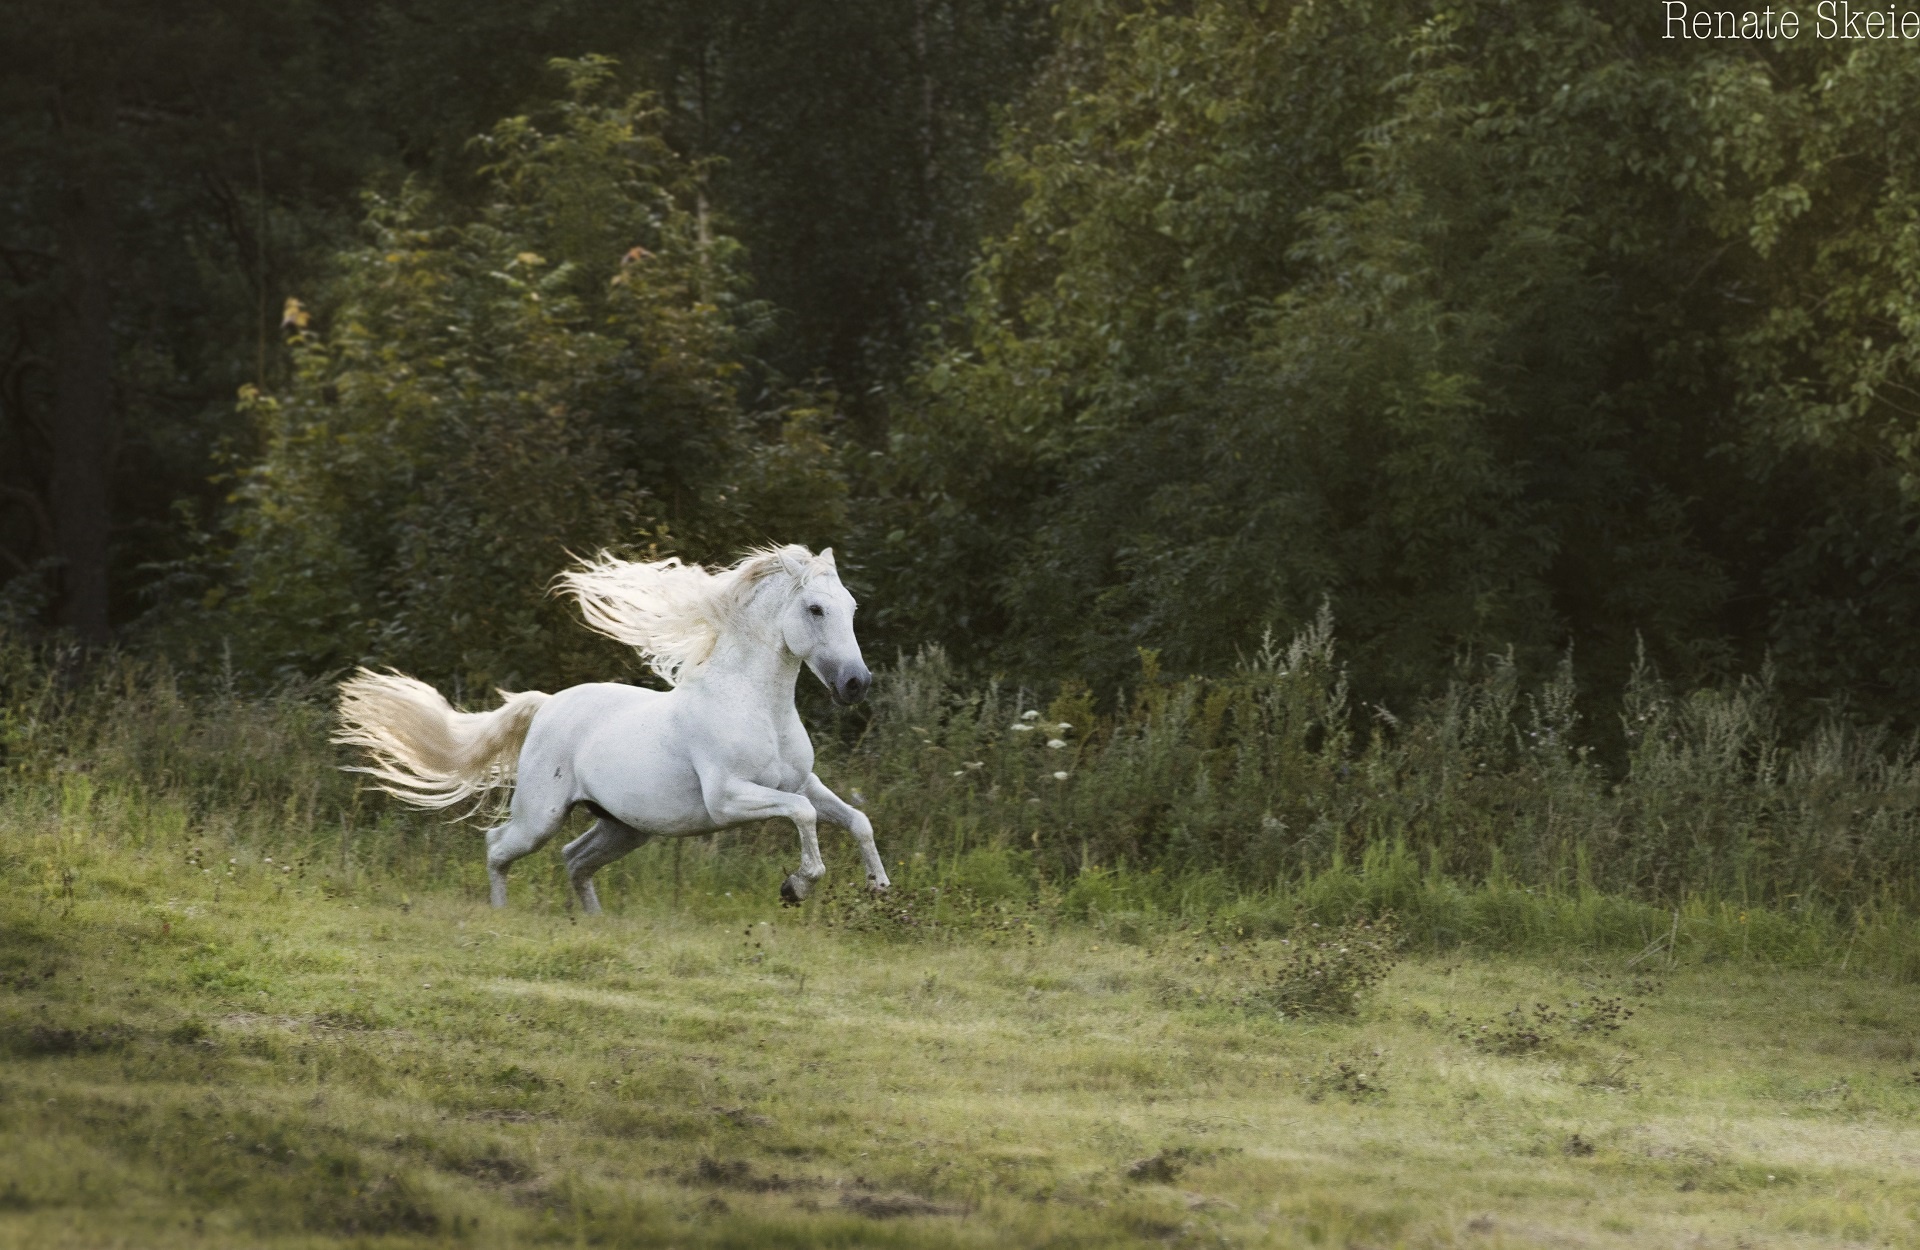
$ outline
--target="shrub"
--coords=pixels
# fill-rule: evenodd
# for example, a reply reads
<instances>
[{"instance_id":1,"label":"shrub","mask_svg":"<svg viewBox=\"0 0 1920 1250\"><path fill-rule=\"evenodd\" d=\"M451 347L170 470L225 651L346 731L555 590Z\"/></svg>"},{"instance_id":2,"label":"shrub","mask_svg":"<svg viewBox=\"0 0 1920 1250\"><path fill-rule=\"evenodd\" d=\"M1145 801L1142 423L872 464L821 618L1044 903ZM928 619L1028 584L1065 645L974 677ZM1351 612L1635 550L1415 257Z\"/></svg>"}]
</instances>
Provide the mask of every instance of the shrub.
<instances>
[{"instance_id":1,"label":"shrub","mask_svg":"<svg viewBox=\"0 0 1920 1250\"><path fill-rule=\"evenodd\" d=\"M1619 1031L1635 1013L1622 997L1594 996L1585 1000L1567 1001L1559 1009L1537 1002L1529 1009L1517 1005L1494 1021L1464 1019L1456 1033L1457 1039L1486 1054L1517 1056L1537 1053L1582 1035L1609 1036Z\"/></svg>"},{"instance_id":2,"label":"shrub","mask_svg":"<svg viewBox=\"0 0 1920 1250\"><path fill-rule=\"evenodd\" d=\"M1359 917L1337 928L1324 931L1314 924L1297 939L1283 939L1283 953L1249 997L1249 1001L1266 1005L1286 1015L1356 1015L1361 996L1385 979L1398 961L1399 936L1391 915L1375 920Z\"/></svg>"},{"instance_id":3,"label":"shrub","mask_svg":"<svg viewBox=\"0 0 1920 1250\"><path fill-rule=\"evenodd\" d=\"M820 406L807 396L742 398L751 342L769 313L744 297L738 245L714 228L704 203L703 168L680 157L664 138L665 115L649 96L619 96L607 60L556 62L570 91L542 115L507 118L480 139L482 205L469 212L411 182L398 195L371 198L364 243L341 254L315 313L288 303L294 376L272 395L249 386L242 398L262 450L238 477L226 563L200 609L182 604L171 632L183 652L205 637L231 636L243 671L319 673L357 662L389 663L427 680L473 691L560 685L639 672L628 653L576 627L547 584L571 553L610 547L717 560L769 535L818 544L836 536L845 490Z\"/></svg>"}]
</instances>

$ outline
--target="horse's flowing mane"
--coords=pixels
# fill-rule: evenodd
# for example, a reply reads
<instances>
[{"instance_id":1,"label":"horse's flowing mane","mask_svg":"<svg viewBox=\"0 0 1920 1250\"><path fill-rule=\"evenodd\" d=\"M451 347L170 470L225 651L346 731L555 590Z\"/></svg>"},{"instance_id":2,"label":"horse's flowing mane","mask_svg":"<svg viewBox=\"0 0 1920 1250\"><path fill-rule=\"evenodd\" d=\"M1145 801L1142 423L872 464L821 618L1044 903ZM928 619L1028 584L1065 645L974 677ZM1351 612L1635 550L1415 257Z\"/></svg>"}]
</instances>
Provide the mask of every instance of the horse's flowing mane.
<instances>
[{"instance_id":1,"label":"horse's flowing mane","mask_svg":"<svg viewBox=\"0 0 1920 1250\"><path fill-rule=\"evenodd\" d=\"M728 568L713 570L673 558L650 562L626 562L603 551L555 578L555 589L574 598L588 627L642 651L654 671L673 686L706 663L722 635L733 627L763 581L780 573L792 578L796 589L817 576L836 574L831 548L816 555L804 546L792 544L755 549Z\"/></svg>"}]
</instances>

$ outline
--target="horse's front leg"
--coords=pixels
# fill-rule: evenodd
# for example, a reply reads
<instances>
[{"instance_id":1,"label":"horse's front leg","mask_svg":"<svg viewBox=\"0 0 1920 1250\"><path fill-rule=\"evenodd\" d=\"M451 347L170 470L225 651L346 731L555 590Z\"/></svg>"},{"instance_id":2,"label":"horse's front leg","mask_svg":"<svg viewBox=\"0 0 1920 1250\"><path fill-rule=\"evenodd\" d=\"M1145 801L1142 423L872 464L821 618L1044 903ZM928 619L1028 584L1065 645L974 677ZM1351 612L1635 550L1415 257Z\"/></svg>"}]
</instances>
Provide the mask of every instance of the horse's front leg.
<instances>
[{"instance_id":1,"label":"horse's front leg","mask_svg":"<svg viewBox=\"0 0 1920 1250\"><path fill-rule=\"evenodd\" d=\"M703 777L702 785L709 814L717 825L724 826L771 818L791 819L799 835L802 854L800 869L786 878L781 887L782 900L788 905L797 905L807 897L813 885L826 872L817 841L817 814L814 806L806 797L732 777L716 777L711 783Z\"/></svg>"},{"instance_id":2,"label":"horse's front leg","mask_svg":"<svg viewBox=\"0 0 1920 1250\"><path fill-rule=\"evenodd\" d=\"M864 861L869 883L876 889L890 888L890 881L875 845L872 824L866 814L848 804L821 782L817 775L809 775L805 796L812 802L820 816L849 830L854 837Z\"/></svg>"}]
</instances>

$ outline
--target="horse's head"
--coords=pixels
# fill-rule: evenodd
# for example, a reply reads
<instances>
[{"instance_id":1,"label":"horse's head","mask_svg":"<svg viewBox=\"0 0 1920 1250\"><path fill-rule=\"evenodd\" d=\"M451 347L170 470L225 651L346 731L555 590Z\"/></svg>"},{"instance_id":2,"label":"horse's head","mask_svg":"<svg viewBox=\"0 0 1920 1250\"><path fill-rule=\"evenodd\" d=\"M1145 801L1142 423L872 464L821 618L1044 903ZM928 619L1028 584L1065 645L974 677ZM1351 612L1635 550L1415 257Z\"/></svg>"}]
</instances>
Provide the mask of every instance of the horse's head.
<instances>
[{"instance_id":1,"label":"horse's head","mask_svg":"<svg viewBox=\"0 0 1920 1250\"><path fill-rule=\"evenodd\" d=\"M872 676L863 660L853 627L856 602L838 578L830 547L805 564L795 557L784 557L782 562L798 584L778 622L786 645L825 685L838 705L852 705L862 700L872 685Z\"/></svg>"}]
</instances>

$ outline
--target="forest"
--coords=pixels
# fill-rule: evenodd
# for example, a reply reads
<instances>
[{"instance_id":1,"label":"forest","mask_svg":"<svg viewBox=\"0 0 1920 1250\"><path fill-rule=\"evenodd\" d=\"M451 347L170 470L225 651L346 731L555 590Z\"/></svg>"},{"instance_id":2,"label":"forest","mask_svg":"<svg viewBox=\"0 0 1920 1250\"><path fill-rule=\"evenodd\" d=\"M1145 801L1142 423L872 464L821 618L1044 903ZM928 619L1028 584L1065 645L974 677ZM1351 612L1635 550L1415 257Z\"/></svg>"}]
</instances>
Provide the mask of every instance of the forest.
<instances>
[{"instance_id":1,"label":"forest","mask_svg":"<svg viewBox=\"0 0 1920 1250\"><path fill-rule=\"evenodd\" d=\"M1169 673L1224 674L1270 630L1285 638L1331 606L1357 693L1401 715L1442 688L1460 663L1499 653L1539 677L1571 654L1584 690L1612 699L1639 657L1687 689L1769 671L1796 716L1912 726L1920 679L1920 382L1915 373L1920 282L1919 63L1898 42L1664 40L1656 22L1581 3L1024 3L1020 0L874 3L198 3L170 10L87 1L8 6L0 132L0 555L9 635L133 648L202 672L225 664L252 688L382 662L464 690L562 684L619 669L544 594L567 552L606 548L719 561L767 539L835 546L861 600L868 649L888 657L938 643L968 672L1037 684L1084 681L1107 701L1152 650Z\"/></svg>"}]
</instances>

